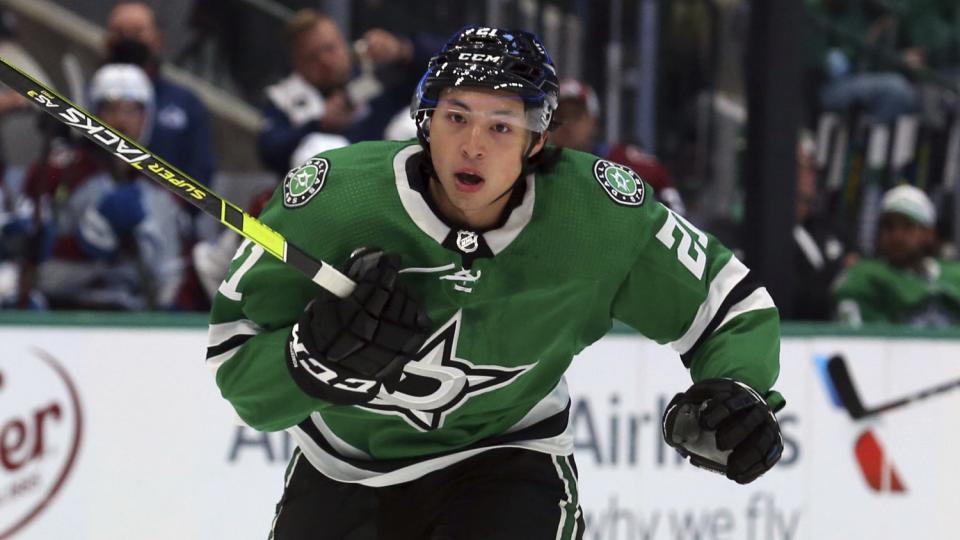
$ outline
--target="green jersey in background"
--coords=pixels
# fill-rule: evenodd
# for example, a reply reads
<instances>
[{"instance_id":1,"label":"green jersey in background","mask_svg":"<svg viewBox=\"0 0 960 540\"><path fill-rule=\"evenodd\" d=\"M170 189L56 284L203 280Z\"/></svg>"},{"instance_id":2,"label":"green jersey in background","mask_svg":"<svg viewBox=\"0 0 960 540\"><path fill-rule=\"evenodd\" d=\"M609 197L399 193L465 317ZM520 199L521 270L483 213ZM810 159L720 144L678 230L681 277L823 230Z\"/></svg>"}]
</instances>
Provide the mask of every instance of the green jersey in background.
<instances>
[{"instance_id":1,"label":"green jersey in background","mask_svg":"<svg viewBox=\"0 0 960 540\"><path fill-rule=\"evenodd\" d=\"M852 324L882 322L934 327L960 324L960 263L927 258L923 262L923 272L896 268L880 260L862 260L841 275L834 288L834 299L836 303L838 318Z\"/></svg>"}]
</instances>

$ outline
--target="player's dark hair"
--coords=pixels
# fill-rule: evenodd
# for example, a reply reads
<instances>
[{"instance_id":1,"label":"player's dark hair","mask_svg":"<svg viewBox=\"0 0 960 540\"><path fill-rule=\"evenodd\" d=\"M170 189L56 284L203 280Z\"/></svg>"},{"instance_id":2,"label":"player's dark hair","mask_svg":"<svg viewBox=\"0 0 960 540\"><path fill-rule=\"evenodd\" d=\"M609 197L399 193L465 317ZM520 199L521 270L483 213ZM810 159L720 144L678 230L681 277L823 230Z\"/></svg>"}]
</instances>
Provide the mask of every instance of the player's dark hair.
<instances>
[{"instance_id":1,"label":"player's dark hair","mask_svg":"<svg viewBox=\"0 0 960 540\"><path fill-rule=\"evenodd\" d=\"M559 161L562 156L563 148L558 146L546 145L538 153L532 156L525 161L524 167L521 173L521 177L527 174L537 174L549 172Z\"/></svg>"}]
</instances>

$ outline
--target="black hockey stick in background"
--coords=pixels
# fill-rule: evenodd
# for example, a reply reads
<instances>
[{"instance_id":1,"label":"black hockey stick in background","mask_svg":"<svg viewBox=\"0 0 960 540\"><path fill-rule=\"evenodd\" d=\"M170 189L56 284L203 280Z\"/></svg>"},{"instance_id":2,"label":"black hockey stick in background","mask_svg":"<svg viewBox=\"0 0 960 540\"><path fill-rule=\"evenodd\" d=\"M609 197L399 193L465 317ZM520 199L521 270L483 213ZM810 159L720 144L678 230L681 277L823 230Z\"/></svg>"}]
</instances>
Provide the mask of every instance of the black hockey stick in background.
<instances>
[{"instance_id":1,"label":"black hockey stick in background","mask_svg":"<svg viewBox=\"0 0 960 540\"><path fill-rule=\"evenodd\" d=\"M960 387L960 379L950 381L915 393L881 405L869 408L864 406L856 390L845 361L841 355L835 355L829 359L827 366L828 373L832 383L837 392L842 404L852 418L856 420L880 414L890 410L896 409L941 393Z\"/></svg>"},{"instance_id":2,"label":"black hockey stick in background","mask_svg":"<svg viewBox=\"0 0 960 540\"><path fill-rule=\"evenodd\" d=\"M0 80L62 123L78 130L86 137L138 171L256 244L272 255L303 273L318 285L341 297L347 296L354 289L355 283L327 263L315 259L287 241L283 236L163 160L144 147L115 130L91 114L25 73L5 59L0 58Z\"/></svg>"}]
</instances>

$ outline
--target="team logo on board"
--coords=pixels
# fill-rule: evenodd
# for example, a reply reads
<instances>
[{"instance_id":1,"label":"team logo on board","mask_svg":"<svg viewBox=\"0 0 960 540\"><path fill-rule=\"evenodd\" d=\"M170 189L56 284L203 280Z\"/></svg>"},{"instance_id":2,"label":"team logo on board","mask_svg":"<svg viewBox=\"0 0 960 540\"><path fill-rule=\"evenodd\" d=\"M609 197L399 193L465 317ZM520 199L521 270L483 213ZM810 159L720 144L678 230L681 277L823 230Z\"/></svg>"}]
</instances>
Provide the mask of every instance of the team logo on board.
<instances>
[{"instance_id":1,"label":"team logo on board","mask_svg":"<svg viewBox=\"0 0 960 540\"><path fill-rule=\"evenodd\" d=\"M283 205L288 208L295 208L303 206L313 198L323 187L329 167L329 163L325 158L315 157L288 173L284 180L284 190Z\"/></svg>"},{"instance_id":2,"label":"team logo on board","mask_svg":"<svg viewBox=\"0 0 960 540\"><path fill-rule=\"evenodd\" d=\"M41 349L22 351L8 349L0 360L0 403L4 404L0 412L0 539L19 537L18 532L25 529L32 523L43 520L44 510L54 507L57 495L67 483L80 452L83 422L82 407L76 383L72 375L59 360Z\"/></svg>"},{"instance_id":3,"label":"team logo on board","mask_svg":"<svg viewBox=\"0 0 960 540\"><path fill-rule=\"evenodd\" d=\"M638 206L642 204L644 199L644 187L643 182L639 175L629 168L606 160L598 160L594 166L595 178L614 201L620 204L628 206Z\"/></svg>"}]
</instances>

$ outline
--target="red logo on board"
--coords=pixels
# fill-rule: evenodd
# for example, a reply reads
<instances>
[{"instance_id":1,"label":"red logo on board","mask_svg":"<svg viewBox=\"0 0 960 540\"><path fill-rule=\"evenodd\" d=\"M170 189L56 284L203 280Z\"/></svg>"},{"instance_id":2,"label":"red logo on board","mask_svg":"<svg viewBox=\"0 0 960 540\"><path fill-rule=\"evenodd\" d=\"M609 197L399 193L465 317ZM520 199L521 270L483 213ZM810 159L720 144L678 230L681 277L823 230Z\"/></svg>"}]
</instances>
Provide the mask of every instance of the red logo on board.
<instances>
[{"instance_id":1,"label":"red logo on board","mask_svg":"<svg viewBox=\"0 0 960 540\"><path fill-rule=\"evenodd\" d=\"M11 355L0 358L0 412L0 540L10 538L34 519L48 506L65 483L76 460L82 433L82 412L76 386L65 369L49 353L35 348L32 356Z\"/></svg>"},{"instance_id":2,"label":"red logo on board","mask_svg":"<svg viewBox=\"0 0 960 540\"><path fill-rule=\"evenodd\" d=\"M872 490L878 492L904 493L906 489L894 465L888 458L879 442L874 435L872 430L868 429L859 436L855 445L854 452L865 481Z\"/></svg>"}]
</instances>

